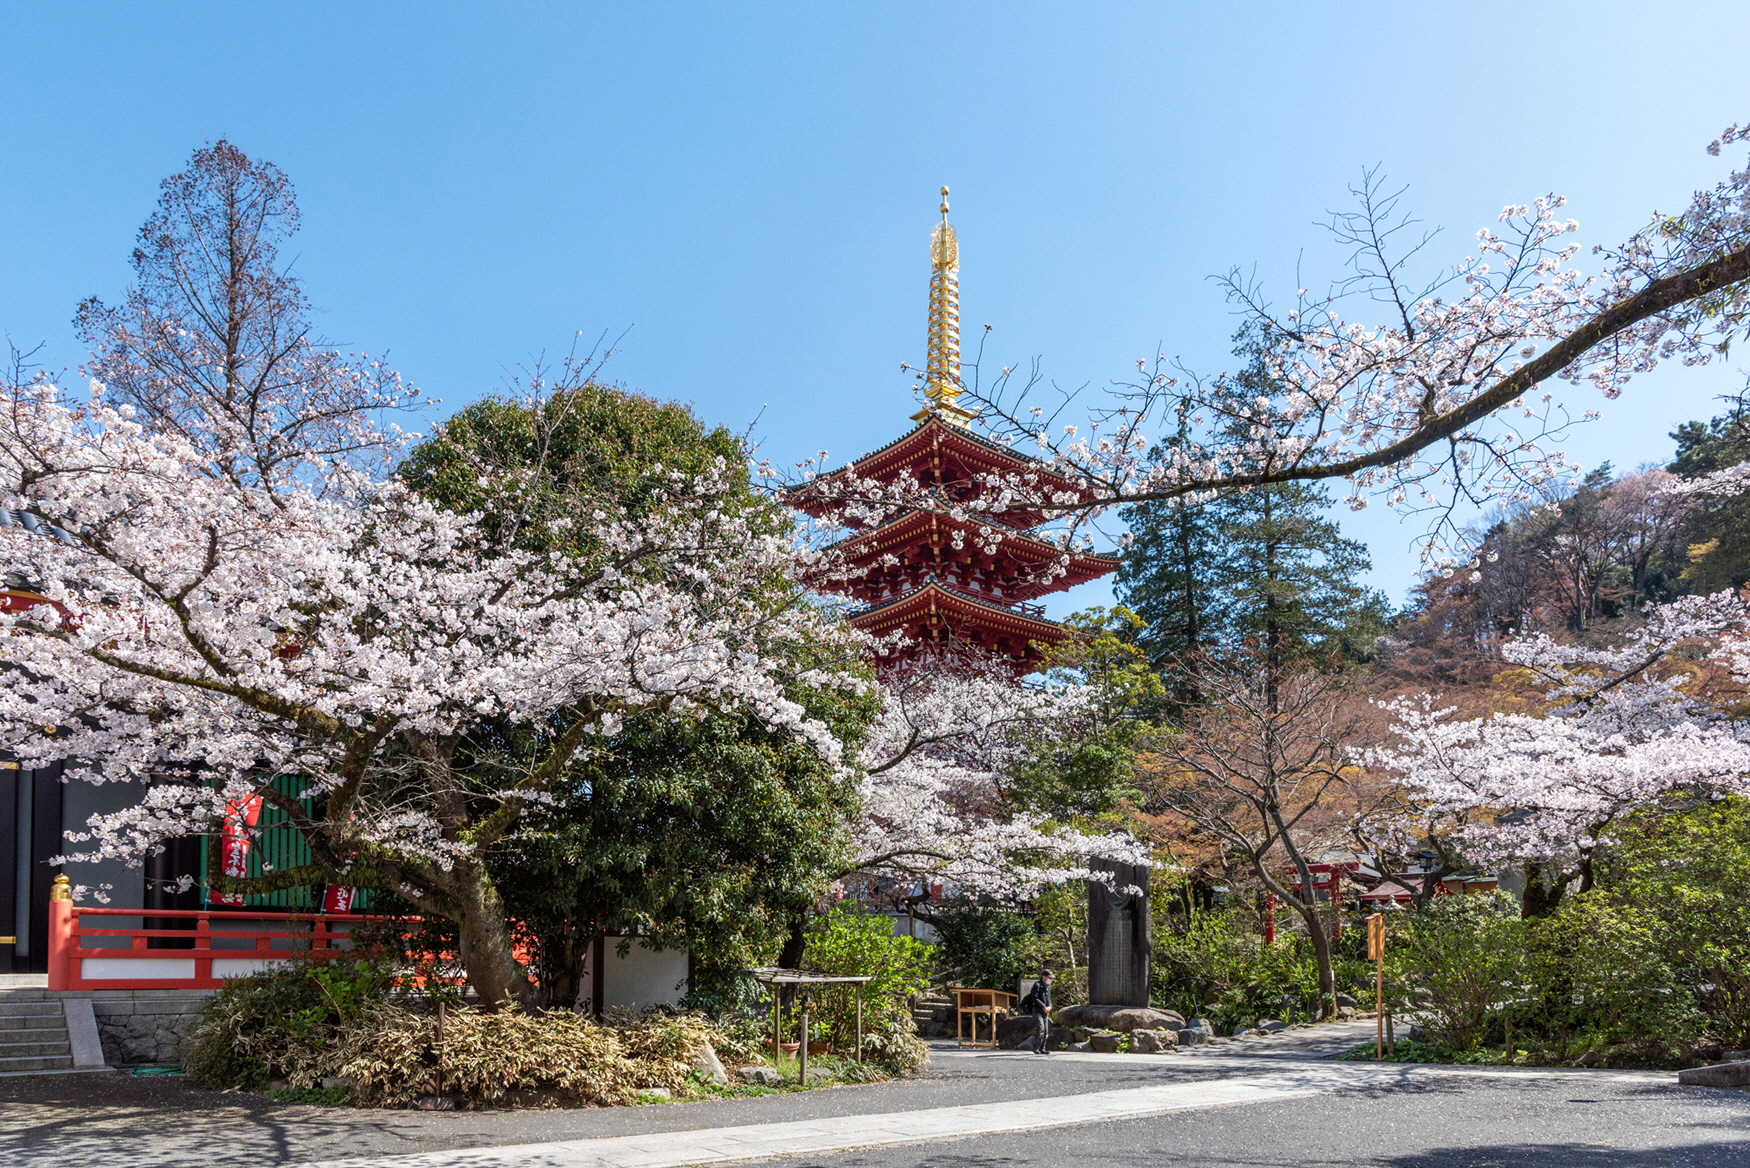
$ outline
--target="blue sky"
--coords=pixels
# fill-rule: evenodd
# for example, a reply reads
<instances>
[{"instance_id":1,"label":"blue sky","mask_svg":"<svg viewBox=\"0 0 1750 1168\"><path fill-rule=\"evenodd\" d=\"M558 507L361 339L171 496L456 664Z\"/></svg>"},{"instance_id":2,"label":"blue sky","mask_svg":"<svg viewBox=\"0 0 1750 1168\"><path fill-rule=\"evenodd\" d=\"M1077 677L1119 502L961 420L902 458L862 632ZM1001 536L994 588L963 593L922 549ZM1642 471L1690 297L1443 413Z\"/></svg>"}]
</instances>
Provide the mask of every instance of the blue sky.
<instances>
[{"instance_id":1,"label":"blue sky","mask_svg":"<svg viewBox=\"0 0 1750 1168\"><path fill-rule=\"evenodd\" d=\"M1380 165L1427 224L1446 228L1430 255L1450 262L1505 203L1562 191L1588 242L1612 242L1726 172L1702 147L1728 123L1750 119L1750 4L1391 3L379 4L0 4L0 326L59 366L80 358L68 321L79 298L120 294L133 235L169 174L201 143L222 136L286 169L297 186L306 225L289 250L333 340L390 357L418 385L452 409L491 389L520 361L565 350L576 333L625 335L609 374L738 429L752 421L772 457L853 456L898 435L915 406L899 363L923 356L927 247L937 186L950 184L961 239L964 332L992 326L989 354L998 365L1040 358L1047 377L1097 390L1160 349L1208 372L1224 368L1235 319L1208 277L1240 265L1283 293L1339 273L1318 223L1367 166ZM1564 445L1582 463L1628 466L1668 455L1667 431L1743 383L1744 362L1659 372L1611 404L1575 389L1573 408L1604 411ZM1376 583L1400 598L1409 580L1416 527L1376 508L1343 522L1374 549ZM1104 599L1095 586L1054 604L1055 611Z\"/></svg>"}]
</instances>

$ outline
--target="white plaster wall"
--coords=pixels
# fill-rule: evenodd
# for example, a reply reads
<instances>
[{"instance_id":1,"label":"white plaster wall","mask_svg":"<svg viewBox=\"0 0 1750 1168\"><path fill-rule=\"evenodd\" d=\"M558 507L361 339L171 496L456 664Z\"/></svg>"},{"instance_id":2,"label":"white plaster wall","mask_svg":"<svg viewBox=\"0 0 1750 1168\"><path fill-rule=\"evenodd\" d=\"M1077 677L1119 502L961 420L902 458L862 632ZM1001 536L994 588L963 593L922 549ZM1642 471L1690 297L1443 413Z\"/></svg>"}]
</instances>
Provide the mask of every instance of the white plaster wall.
<instances>
[{"instance_id":1,"label":"white plaster wall","mask_svg":"<svg viewBox=\"0 0 1750 1168\"><path fill-rule=\"evenodd\" d=\"M688 955L686 951L673 949L653 952L634 939L625 958L621 958L616 949L621 938L607 937L604 943L603 996L602 1009L620 1006L648 1007L655 1004L677 1004L687 991Z\"/></svg>"}]
</instances>

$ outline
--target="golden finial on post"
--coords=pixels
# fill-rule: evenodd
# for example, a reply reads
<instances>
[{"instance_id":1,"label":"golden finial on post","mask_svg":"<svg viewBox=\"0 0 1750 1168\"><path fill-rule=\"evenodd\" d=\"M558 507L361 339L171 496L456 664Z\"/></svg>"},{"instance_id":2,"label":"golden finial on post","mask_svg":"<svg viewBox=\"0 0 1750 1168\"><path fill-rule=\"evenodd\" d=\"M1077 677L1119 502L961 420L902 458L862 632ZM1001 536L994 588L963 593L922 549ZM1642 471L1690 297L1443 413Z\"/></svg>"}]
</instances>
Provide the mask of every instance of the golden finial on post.
<instances>
[{"instance_id":1,"label":"golden finial on post","mask_svg":"<svg viewBox=\"0 0 1750 1168\"><path fill-rule=\"evenodd\" d=\"M55 876L48 896L51 901L72 901L72 892L68 876L64 873Z\"/></svg>"},{"instance_id":2,"label":"golden finial on post","mask_svg":"<svg viewBox=\"0 0 1750 1168\"><path fill-rule=\"evenodd\" d=\"M913 418L922 421L934 412L953 424L963 425L975 415L954 404L963 390L960 367L957 276L958 260L957 236L949 220L948 186L940 189L942 221L933 229L931 240L932 274L930 288L928 323L928 355L924 393L928 403L925 410Z\"/></svg>"}]
</instances>

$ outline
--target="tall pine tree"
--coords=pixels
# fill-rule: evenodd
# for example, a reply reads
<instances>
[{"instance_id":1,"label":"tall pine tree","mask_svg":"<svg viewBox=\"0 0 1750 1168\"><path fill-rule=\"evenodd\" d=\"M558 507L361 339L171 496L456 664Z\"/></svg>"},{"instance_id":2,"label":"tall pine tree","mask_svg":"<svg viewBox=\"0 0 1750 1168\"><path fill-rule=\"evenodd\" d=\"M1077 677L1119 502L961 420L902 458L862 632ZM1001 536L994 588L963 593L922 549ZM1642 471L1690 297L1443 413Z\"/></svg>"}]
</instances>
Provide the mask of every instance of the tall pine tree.
<instances>
[{"instance_id":1,"label":"tall pine tree","mask_svg":"<svg viewBox=\"0 0 1750 1168\"><path fill-rule=\"evenodd\" d=\"M1147 624L1137 642L1156 668L1165 670L1175 659L1204 650L1243 643L1257 646L1273 670L1302 655L1327 655L1353 661L1367 659L1391 621L1391 607L1385 595L1359 582L1372 565L1364 544L1342 536L1338 524L1328 517L1331 493L1317 484L1285 483L1229 495L1193 507L1171 500L1130 507L1125 517L1135 538L1117 577L1117 597ZM1242 339L1239 353L1252 359L1234 381L1249 396L1274 395L1256 351ZM1172 442L1189 441L1183 431Z\"/></svg>"}]
</instances>

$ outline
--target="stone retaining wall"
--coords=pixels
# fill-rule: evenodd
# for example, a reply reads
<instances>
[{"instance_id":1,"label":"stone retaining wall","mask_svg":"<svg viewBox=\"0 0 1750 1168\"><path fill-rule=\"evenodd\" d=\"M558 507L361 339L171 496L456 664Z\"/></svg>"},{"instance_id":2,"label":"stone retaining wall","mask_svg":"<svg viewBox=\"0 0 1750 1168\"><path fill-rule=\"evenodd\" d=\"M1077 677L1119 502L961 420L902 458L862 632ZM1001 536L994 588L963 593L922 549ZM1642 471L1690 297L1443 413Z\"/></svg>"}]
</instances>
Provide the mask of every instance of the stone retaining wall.
<instances>
[{"instance_id":1,"label":"stone retaining wall","mask_svg":"<svg viewBox=\"0 0 1750 1168\"><path fill-rule=\"evenodd\" d=\"M59 998L89 998L92 1002L106 1061L110 1066L128 1066L173 1064L181 1062L180 1046L184 1037L198 1021L204 1004L216 990L166 989L162 990L117 990L67 991L50 995Z\"/></svg>"}]
</instances>

